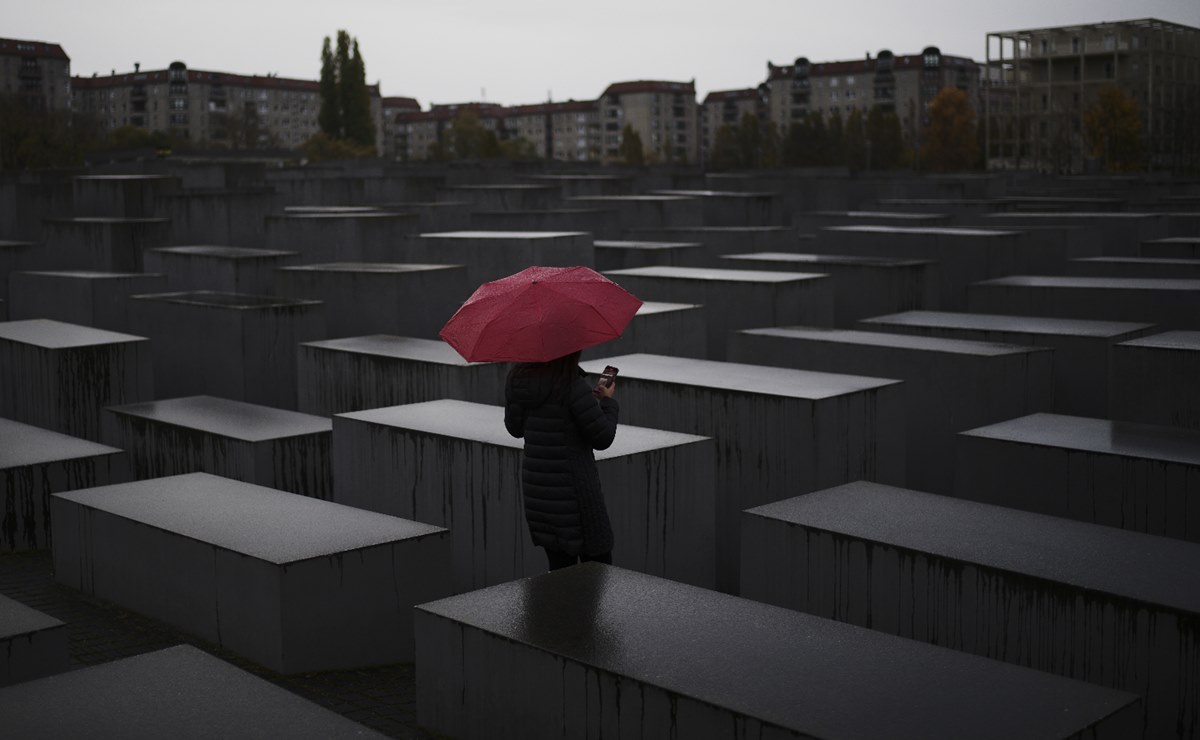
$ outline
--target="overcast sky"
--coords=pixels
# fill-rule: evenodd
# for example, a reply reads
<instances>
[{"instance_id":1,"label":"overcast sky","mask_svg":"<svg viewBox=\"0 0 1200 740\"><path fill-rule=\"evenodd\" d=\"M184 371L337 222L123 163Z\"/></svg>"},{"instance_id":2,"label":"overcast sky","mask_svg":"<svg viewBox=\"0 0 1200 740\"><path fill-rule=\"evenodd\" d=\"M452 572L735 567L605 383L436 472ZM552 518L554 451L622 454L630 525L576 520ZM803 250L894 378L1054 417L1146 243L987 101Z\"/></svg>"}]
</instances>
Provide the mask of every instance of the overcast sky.
<instances>
[{"instance_id":1,"label":"overcast sky","mask_svg":"<svg viewBox=\"0 0 1200 740\"><path fill-rule=\"evenodd\" d=\"M931 44L946 53L984 60L987 32L1149 17L1200 27L1200 0L908 0L899 2L878 0L733 0L717 4L709 0L421 0L156 0L0 0L0 36L60 43L71 58L73 75L132 71L135 61L145 70L163 69L175 59L202 70L317 79L322 38L344 28L359 40L369 82L380 82L384 96L415 96L422 105L482 100L507 104L596 98L610 82L639 79L696 80L698 99L713 90L753 87L766 78L766 63L785 64L802 55L815 62L859 58L887 47L897 54L914 54Z\"/></svg>"}]
</instances>

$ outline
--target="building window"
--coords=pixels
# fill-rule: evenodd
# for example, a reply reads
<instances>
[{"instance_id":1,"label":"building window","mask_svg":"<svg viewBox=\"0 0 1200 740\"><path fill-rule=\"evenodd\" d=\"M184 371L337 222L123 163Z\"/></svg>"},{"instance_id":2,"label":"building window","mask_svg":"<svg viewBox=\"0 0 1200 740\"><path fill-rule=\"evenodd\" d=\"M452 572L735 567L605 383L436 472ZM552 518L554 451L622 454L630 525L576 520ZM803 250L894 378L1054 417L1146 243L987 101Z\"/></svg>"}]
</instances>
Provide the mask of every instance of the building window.
<instances>
[{"instance_id":1,"label":"building window","mask_svg":"<svg viewBox=\"0 0 1200 740\"><path fill-rule=\"evenodd\" d=\"M1080 53L1082 48L1081 39L1078 37L1072 37L1072 53L1076 54Z\"/></svg>"}]
</instances>

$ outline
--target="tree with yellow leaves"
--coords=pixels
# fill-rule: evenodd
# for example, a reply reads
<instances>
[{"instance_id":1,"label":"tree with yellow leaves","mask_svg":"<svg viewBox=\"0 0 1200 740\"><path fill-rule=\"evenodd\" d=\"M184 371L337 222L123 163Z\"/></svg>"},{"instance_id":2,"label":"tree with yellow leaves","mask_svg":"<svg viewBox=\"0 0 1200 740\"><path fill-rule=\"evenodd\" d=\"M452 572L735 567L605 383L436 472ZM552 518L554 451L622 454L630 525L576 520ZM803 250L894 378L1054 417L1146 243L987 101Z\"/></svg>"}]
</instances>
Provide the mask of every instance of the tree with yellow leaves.
<instances>
[{"instance_id":1,"label":"tree with yellow leaves","mask_svg":"<svg viewBox=\"0 0 1200 740\"><path fill-rule=\"evenodd\" d=\"M923 168L937 172L949 172L969 169L976 164L978 153L978 142L975 129L975 115L970 105L966 91L953 87L945 87L931 101L928 108L929 122L925 129L920 156Z\"/></svg>"},{"instance_id":2,"label":"tree with yellow leaves","mask_svg":"<svg viewBox=\"0 0 1200 740\"><path fill-rule=\"evenodd\" d=\"M1099 91L1096 103L1082 114L1084 134L1092 156L1103 158L1109 172L1128 172L1142 169L1143 162L1142 124L1136 100L1122 89L1114 85L1107 85Z\"/></svg>"}]
</instances>

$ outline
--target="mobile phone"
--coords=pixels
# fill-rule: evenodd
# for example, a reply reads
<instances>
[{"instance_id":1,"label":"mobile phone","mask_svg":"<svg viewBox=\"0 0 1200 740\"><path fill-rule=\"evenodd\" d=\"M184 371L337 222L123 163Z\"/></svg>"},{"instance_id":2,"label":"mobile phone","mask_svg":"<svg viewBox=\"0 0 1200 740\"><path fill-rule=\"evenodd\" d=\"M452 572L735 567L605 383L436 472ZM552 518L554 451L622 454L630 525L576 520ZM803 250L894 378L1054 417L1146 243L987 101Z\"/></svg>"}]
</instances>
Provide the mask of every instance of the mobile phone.
<instances>
[{"instance_id":1,"label":"mobile phone","mask_svg":"<svg viewBox=\"0 0 1200 740\"><path fill-rule=\"evenodd\" d=\"M619 372L619 368L612 366L606 366L600 378L599 383L604 386L607 387L611 386Z\"/></svg>"}]
</instances>

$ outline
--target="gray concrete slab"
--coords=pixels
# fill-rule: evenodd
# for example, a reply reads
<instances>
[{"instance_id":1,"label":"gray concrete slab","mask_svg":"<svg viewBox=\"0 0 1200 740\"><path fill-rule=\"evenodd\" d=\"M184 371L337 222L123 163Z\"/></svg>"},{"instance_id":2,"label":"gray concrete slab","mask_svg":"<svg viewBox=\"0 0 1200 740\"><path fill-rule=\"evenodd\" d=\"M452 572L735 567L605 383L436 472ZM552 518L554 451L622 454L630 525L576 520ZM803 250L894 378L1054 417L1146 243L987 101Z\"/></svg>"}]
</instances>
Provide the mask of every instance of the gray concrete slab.
<instances>
[{"instance_id":1,"label":"gray concrete slab","mask_svg":"<svg viewBox=\"0 0 1200 740\"><path fill-rule=\"evenodd\" d=\"M859 482L747 510L743 515L743 596L821 616L1144 696L1141 737L1189 736L1197 732L1196 694L1186 687L1200 670L1200 659L1185 646L1200 627L1200 545L872 483ZM969 615L970 629L962 628L963 615Z\"/></svg>"},{"instance_id":2,"label":"gray concrete slab","mask_svg":"<svg viewBox=\"0 0 1200 740\"><path fill-rule=\"evenodd\" d=\"M971 312L1154 323L1165 329L1200 329L1200 280L1164 278L1063 277L1023 275L1013 276L980 282L970 286L968 304Z\"/></svg>"},{"instance_id":3,"label":"gray concrete slab","mask_svg":"<svg viewBox=\"0 0 1200 740\"><path fill-rule=\"evenodd\" d=\"M469 229L471 222L470 218L472 206L469 202L453 201L406 201L402 202L383 202L375 204L375 208L388 212L416 214L418 221L418 228L420 233L451 231Z\"/></svg>"},{"instance_id":4,"label":"gray concrete slab","mask_svg":"<svg viewBox=\"0 0 1200 740\"><path fill-rule=\"evenodd\" d=\"M66 671L69 667L67 630L63 622L0 593L0 687L19 683Z\"/></svg>"},{"instance_id":5,"label":"gray concrete slab","mask_svg":"<svg viewBox=\"0 0 1200 740\"><path fill-rule=\"evenodd\" d=\"M300 342L323 339L327 336L323 303L317 301L271 296L257 296L209 291L185 291L134 296L131 306L132 326L153 340L155 351L154 373L157 397L166 398L203 394L292 410L297 404L296 347Z\"/></svg>"},{"instance_id":6,"label":"gray concrete slab","mask_svg":"<svg viewBox=\"0 0 1200 740\"><path fill-rule=\"evenodd\" d=\"M396 247L402 256L398 261L420 263L465 265L467 274L465 284L469 287L460 295L454 296L461 304L482 283L502 278L534 265L564 267L594 264L593 237L585 232L550 232L477 231L424 233Z\"/></svg>"},{"instance_id":7,"label":"gray concrete slab","mask_svg":"<svg viewBox=\"0 0 1200 740\"><path fill-rule=\"evenodd\" d=\"M707 356L707 320L710 310L703 306L694 304L645 301L619 337L584 350L581 357L585 360L617 354L633 354L645 352L681 357L694 357L701 358Z\"/></svg>"},{"instance_id":8,"label":"gray concrete slab","mask_svg":"<svg viewBox=\"0 0 1200 740\"><path fill-rule=\"evenodd\" d=\"M509 365L503 363L468 363L444 341L389 335L369 335L300 344L298 364L299 409L306 413L325 415L450 398L492 404L501 398Z\"/></svg>"},{"instance_id":9,"label":"gray concrete slab","mask_svg":"<svg viewBox=\"0 0 1200 740\"><path fill-rule=\"evenodd\" d=\"M468 184L449 186L438 190L436 199L447 201L464 201L473 205L472 210L484 211L546 209L554 207L561 202L559 187L550 185L513 183L498 183L496 184Z\"/></svg>"},{"instance_id":10,"label":"gray concrete slab","mask_svg":"<svg viewBox=\"0 0 1200 740\"><path fill-rule=\"evenodd\" d=\"M601 208L570 207L538 210L481 210L470 212L469 228L479 230L522 231L584 231L594 235L614 238L620 235L620 227L616 220L614 211Z\"/></svg>"},{"instance_id":11,"label":"gray concrete slab","mask_svg":"<svg viewBox=\"0 0 1200 740\"><path fill-rule=\"evenodd\" d=\"M398 261L394 249L408 236L420 231L419 219L415 214L383 212L351 213L333 213L270 214L265 221L265 248L299 252L305 262L376 261Z\"/></svg>"},{"instance_id":12,"label":"gray concrete slab","mask_svg":"<svg viewBox=\"0 0 1200 740\"><path fill-rule=\"evenodd\" d=\"M1051 414L1035 414L960 433L956 450L956 497L1200 543L1200 511L1193 501L1200 493L1200 432L1161 426Z\"/></svg>"},{"instance_id":13,"label":"gray concrete slab","mask_svg":"<svg viewBox=\"0 0 1200 740\"><path fill-rule=\"evenodd\" d=\"M696 199L701 204L703 224L710 226L751 226L784 225L786 212L782 195L774 192L731 191L709 190L679 190L651 191L651 194L681 196Z\"/></svg>"},{"instance_id":14,"label":"gray concrete slab","mask_svg":"<svg viewBox=\"0 0 1200 740\"><path fill-rule=\"evenodd\" d=\"M663 229L675 227L697 227L703 224L703 204L695 198L674 195L650 194L623 194L615 195L572 197L566 201L570 206L602 209L610 213L612 225L616 227L615 231L606 230L600 235L607 239L618 238L628 230L647 229Z\"/></svg>"},{"instance_id":15,"label":"gray concrete slab","mask_svg":"<svg viewBox=\"0 0 1200 740\"><path fill-rule=\"evenodd\" d=\"M467 269L462 265L361 262L338 262L300 265L278 268L276 278L277 294L323 301L327 335L331 337L349 337L367 334L393 334L433 339L462 303L461 296L477 287L468 284Z\"/></svg>"},{"instance_id":16,"label":"gray concrete slab","mask_svg":"<svg viewBox=\"0 0 1200 740\"><path fill-rule=\"evenodd\" d=\"M53 218L44 220L42 255L38 257L41 268L47 269L143 272L143 250L169 245L171 224L166 218L132 218L76 217L72 218Z\"/></svg>"},{"instance_id":17,"label":"gray concrete slab","mask_svg":"<svg viewBox=\"0 0 1200 740\"><path fill-rule=\"evenodd\" d=\"M49 512L49 497L51 493L118 482L126 479L128 468L125 453L119 449L14 421L0 418L0 472L4 477L4 515L0 519L0 551L43 549L50 547L51 526Z\"/></svg>"},{"instance_id":18,"label":"gray concrete slab","mask_svg":"<svg viewBox=\"0 0 1200 740\"><path fill-rule=\"evenodd\" d=\"M55 575L61 583L171 624L278 672L295 673L379 665L412 660L411 606L449 593L449 543L444 529L202 473L54 494L53 501Z\"/></svg>"},{"instance_id":19,"label":"gray concrete slab","mask_svg":"<svg viewBox=\"0 0 1200 740\"><path fill-rule=\"evenodd\" d=\"M329 454L332 425L327 418L208 396L195 396L108 407L102 421L102 435L109 443L126 450L134 479L155 478L194 472L203 472L321 499L331 499L332 489Z\"/></svg>"},{"instance_id":20,"label":"gray concrete slab","mask_svg":"<svg viewBox=\"0 0 1200 740\"><path fill-rule=\"evenodd\" d=\"M36 269L38 260L43 251L39 243L28 241L14 241L0 239L0 299L6 299L9 294L9 277L13 272Z\"/></svg>"},{"instance_id":21,"label":"gray concrete slab","mask_svg":"<svg viewBox=\"0 0 1200 740\"><path fill-rule=\"evenodd\" d=\"M791 226L695 226L690 227L650 228L644 227L625 229L623 238L631 240L698 243L702 247L683 256L688 266L722 267L721 255L781 251L800 251L804 241L798 229Z\"/></svg>"},{"instance_id":22,"label":"gray concrete slab","mask_svg":"<svg viewBox=\"0 0 1200 740\"><path fill-rule=\"evenodd\" d=\"M738 511L756 505L862 478L898 484L905 480L904 414L901 381L645 354L603 357L583 364L584 370L597 375L609 364L620 367L617 394L621 406L622 422L714 437L716 442L714 483L717 497L717 538L718 588L735 591L738 568Z\"/></svg>"},{"instance_id":23,"label":"gray concrete slab","mask_svg":"<svg viewBox=\"0 0 1200 740\"><path fill-rule=\"evenodd\" d=\"M643 300L689 303L710 307L706 314L708 359L726 359L730 333L745 328L799 324L826 326L833 323L833 287L826 275L813 273L658 266L609 271L606 275Z\"/></svg>"},{"instance_id":24,"label":"gray concrete slab","mask_svg":"<svg viewBox=\"0 0 1200 740\"><path fill-rule=\"evenodd\" d=\"M567 174L542 174L527 176L523 178L537 184L546 184L558 187L562 196L568 198L595 195L626 195L632 192L632 177L627 175Z\"/></svg>"},{"instance_id":25,"label":"gray concrete slab","mask_svg":"<svg viewBox=\"0 0 1200 740\"><path fill-rule=\"evenodd\" d=\"M449 527L453 550L453 582L456 593L546 571L546 554L531 543L525 518L520 482L523 440L511 437L503 425L504 406L442 400L334 416L335 502ZM713 442L705 437L621 424L612 447L594 454L615 537L612 555L617 565L707 587L714 585L714 523Z\"/></svg>"},{"instance_id":26,"label":"gray concrete slab","mask_svg":"<svg viewBox=\"0 0 1200 740\"><path fill-rule=\"evenodd\" d=\"M99 440L101 409L107 405L147 400L155 396L149 341L141 337L44 319L32 319L0 323L0 404L0 416L6 418L92 440Z\"/></svg>"},{"instance_id":27,"label":"gray concrete slab","mask_svg":"<svg viewBox=\"0 0 1200 740\"><path fill-rule=\"evenodd\" d=\"M1200 236L1194 237L1169 237L1161 239L1154 239L1141 242L1140 249L1141 256L1155 258L1192 259L1200 259Z\"/></svg>"},{"instance_id":28,"label":"gray concrete slab","mask_svg":"<svg viewBox=\"0 0 1200 740\"><path fill-rule=\"evenodd\" d=\"M229 738L278 737L318 740L335 737L378 738L386 737L193 647L181 645L0 690L0 710L6 718L6 730L28 740L52 740L69 737L119 737L131 740L152 740L165 737L196 738L224 737Z\"/></svg>"},{"instance_id":29,"label":"gray concrete slab","mask_svg":"<svg viewBox=\"0 0 1200 740\"><path fill-rule=\"evenodd\" d=\"M925 259L938 261L940 289L938 305L946 310L963 310L967 305L967 285L988 278L1011 274L1029 249L1026 238L1016 231L953 227L866 226L828 226L819 232L812 248L804 251L851 256L869 256L908 259Z\"/></svg>"},{"instance_id":30,"label":"gray concrete slab","mask_svg":"<svg viewBox=\"0 0 1200 740\"><path fill-rule=\"evenodd\" d=\"M146 270L165 274L168 289L174 291L207 290L255 295L272 295L275 290L275 268L297 263L301 257L298 252L215 245L187 245L147 250L143 256Z\"/></svg>"},{"instance_id":31,"label":"gray concrete slab","mask_svg":"<svg viewBox=\"0 0 1200 740\"><path fill-rule=\"evenodd\" d=\"M908 312L875 317L858 322L859 329L1053 348L1054 410L1062 413L1106 417L1109 409L1110 370L1113 345L1148 334L1154 329L1152 324L986 314L922 311Z\"/></svg>"},{"instance_id":32,"label":"gray concrete slab","mask_svg":"<svg viewBox=\"0 0 1200 740\"><path fill-rule=\"evenodd\" d=\"M1094 257L1072 260L1068 265L1068 274L1080 276L1103 277L1165 278L1200 279L1200 259L1153 258L1139 257Z\"/></svg>"},{"instance_id":33,"label":"gray concrete slab","mask_svg":"<svg viewBox=\"0 0 1200 740\"><path fill-rule=\"evenodd\" d=\"M734 268L821 273L829 275L834 285L834 326L850 327L859 319L884 313L917 309L937 309L940 296L939 270L936 261L877 257L862 257L791 252L763 252L725 256L721 258Z\"/></svg>"},{"instance_id":34,"label":"gray concrete slab","mask_svg":"<svg viewBox=\"0 0 1200 740\"><path fill-rule=\"evenodd\" d=\"M419 721L437 732L462 738L579 735L598 730L634 737L725 738L732 733L749 737L908 738L1116 737L1136 729L1137 711L1135 695L1079 682L599 564L588 564L418 606L417 704Z\"/></svg>"},{"instance_id":35,"label":"gray concrete slab","mask_svg":"<svg viewBox=\"0 0 1200 740\"><path fill-rule=\"evenodd\" d=\"M1053 355L1050 349L956 339L803 327L783 327L747 330L735 333L731 340L730 358L737 362L825 372L863 375L885 369L891 376L905 381L901 389L905 405L906 472L908 485L940 493L951 493L954 486L954 470L944 462L952 456L956 433L976 426L1053 408Z\"/></svg>"},{"instance_id":36,"label":"gray concrete slab","mask_svg":"<svg viewBox=\"0 0 1200 740\"><path fill-rule=\"evenodd\" d=\"M40 271L36 272L17 272L10 275L10 314L12 320L31 319L48 319L119 332L131 331L129 312L130 296L139 293L159 292L167 289L167 278L163 274L89 271Z\"/></svg>"},{"instance_id":37,"label":"gray concrete slab","mask_svg":"<svg viewBox=\"0 0 1200 740\"><path fill-rule=\"evenodd\" d=\"M1089 212L1064 212L1012 212L987 214L980 220L997 228L1010 229L1048 224L1094 226L1101 226L1100 254L1107 256L1135 256L1141 241L1171 236L1168 229L1168 217L1163 214L1146 213L1093 211Z\"/></svg>"},{"instance_id":38,"label":"gray concrete slab","mask_svg":"<svg viewBox=\"0 0 1200 740\"><path fill-rule=\"evenodd\" d=\"M201 244L242 244L255 247L263 246L265 238L265 218L276 209L276 192L274 188L261 186L242 186L244 187L188 188L183 191L159 196L156 202L156 214L170 219L170 243L176 245Z\"/></svg>"},{"instance_id":39,"label":"gray concrete slab","mask_svg":"<svg viewBox=\"0 0 1200 740\"><path fill-rule=\"evenodd\" d=\"M1123 420L1200 430L1200 386L1196 383L1200 375L1200 331L1173 331L1126 341L1114 346L1112 354L1113 379L1110 388L1110 403L1113 418Z\"/></svg>"},{"instance_id":40,"label":"gray concrete slab","mask_svg":"<svg viewBox=\"0 0 1200 740\"><path fill-rule=\"evenodd\" d=\"M951 225L952 218L951 214L932 212L915 212L876 210L854 210L850 211L808 211L791 215L791 223L803 233L814 233L822 228L830 226L861 225L920 227Z\"/></svg>"},{"instance_id":41,"label":"gray concrete slab","mask_svg":"<svg viewBox=\"0 0 1200 740\"><path fill-rule=\"evenodd\" d=\"M73 196L74 212L76 216L131 218L143 218L160 216L156 209L156 201L161 195L178 191L182 185L177 177L138 174L134 175L82 175L73 178Z\"/></svg>"},{"instance_id":42,"label":"gray concrete slab","mask_svg":"<svg viewBox=\"0 0 1200 740\"><path fill-rule=\"evenodd\" d=\"M666 242L615 240L597 240L594 245L595 269L602 271L659 265L681 265L695 264L696 260L690 255L702 246L697 242Z\"/></svg>"}]
</instances>

